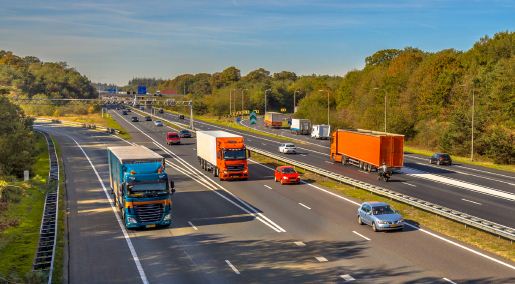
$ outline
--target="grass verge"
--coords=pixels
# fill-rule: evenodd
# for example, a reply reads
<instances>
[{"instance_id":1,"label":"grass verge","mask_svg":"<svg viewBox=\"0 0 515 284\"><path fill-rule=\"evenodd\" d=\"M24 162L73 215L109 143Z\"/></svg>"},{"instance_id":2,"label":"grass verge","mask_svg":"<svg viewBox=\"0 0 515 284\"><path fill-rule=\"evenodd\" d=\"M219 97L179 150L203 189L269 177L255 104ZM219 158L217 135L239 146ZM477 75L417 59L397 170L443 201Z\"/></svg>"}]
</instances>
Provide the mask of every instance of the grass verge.
<instances>
[{"instance_id":1,"label":"grass verge","mask_svg":"<svg viewBox=\"0 0 515 284\"><path fill-rule=\"evenodd\" d=\"M388 198L380 196L365 190L342 184L325 177L301 169L297 169L303 180L308 180L324 186L334 192L354 199L358 202L369 201L371 200L387 202L402 213L405 219L422 227L426 228L443 235L451 237L459 241L476 247L507 259L511 261L515 261L515 245L508 240L502 239L480 230L466 226L462 224L434 214ZM262 163L270 164L274 166L283 165L284 163L256 153L252 153L252 159Z\"/></svg>"},{"instance_id":2,"label":"grass verge","mask_svg":"<svg viewBox=\"0 0 515 284\"><path fill-rule=\"evenodd\" d=\"M492 162L483 160L471 161L469 157L458 156L452 155L453 162L459 163L480 166L500 170L511 172L515 172L515 165L506 165L496 164ZM434 155L435 151L433 151L405 145L404 148L405 152L407 152L428 156Z\"/></svg>"},{"instance_id":3,"label":"grass verge","mask_svg":"<svg viewBox=\"0 0 515 284\"><path fill-rule=\"evenodd\" d=\"M46 184L49 168L49 163L48 150L45 138L40 134L36 134L35 146L38 151L36 162L34 166L33 176L30 182L12 182L8 183L18 186L21 190L18 195L20 199L18 202L9 202L2 205L5 206L0 213L0 223L4 225L0 229L0 282L5 281L1 279L2 278L15 282L30 282L37 281L38 275L32 272L32 266L39 239L39 232L43 210L46 191L47 189Z\"/></svg>"},{"instance_id":4,"label":"grass verge","mask_svg":"<svg viewBox=\"0 0 515 284\"><path fill-rule=\"evenodd\" d=\"M56 148L57 155L59 166L59 195L58 210L57 233L57 237L55 253L54 260L54 269L52 277L52 283L63 283L64 260L65 238L65 215L66 211L65 202L65 198L66 190L64 180L65 182L65 175L60 146L55 139L52 139Z\"/></svg>"}]
</instances>

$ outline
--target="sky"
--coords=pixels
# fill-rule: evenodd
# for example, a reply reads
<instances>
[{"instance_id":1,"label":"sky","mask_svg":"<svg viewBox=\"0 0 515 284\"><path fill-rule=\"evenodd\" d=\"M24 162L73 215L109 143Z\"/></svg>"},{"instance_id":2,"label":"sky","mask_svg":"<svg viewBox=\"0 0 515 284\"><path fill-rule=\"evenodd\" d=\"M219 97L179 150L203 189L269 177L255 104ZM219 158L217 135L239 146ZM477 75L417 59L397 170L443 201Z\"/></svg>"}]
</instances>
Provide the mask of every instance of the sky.
<instances>
[{"instance_id":1,"label":"sky","mask_svg":"<svg viewBox=\"0 0 515 284\"><path fill-rule=\"evenodd\" d=\"M300 75L315 74L343 75L350 70L363 68L366 57L381 49L415 47L427 51L447 49L467 50L483 36L503 31L515 31L515 0L481 1L477 0L457 1L434 0L388 1L353 0L327 1L303 0L257 1L187 0L183 1L165 0L116 1L102 0L75 1L71 0L0 0L0 49L9 50L20 56L35 56L45 61L64 61L95 82L125 84L134 77L153 77L167 79L186 73L216 73L230 66L236 66L244 74L261 67L273 72L288 70Z\"/></svg>"}]
</instances>

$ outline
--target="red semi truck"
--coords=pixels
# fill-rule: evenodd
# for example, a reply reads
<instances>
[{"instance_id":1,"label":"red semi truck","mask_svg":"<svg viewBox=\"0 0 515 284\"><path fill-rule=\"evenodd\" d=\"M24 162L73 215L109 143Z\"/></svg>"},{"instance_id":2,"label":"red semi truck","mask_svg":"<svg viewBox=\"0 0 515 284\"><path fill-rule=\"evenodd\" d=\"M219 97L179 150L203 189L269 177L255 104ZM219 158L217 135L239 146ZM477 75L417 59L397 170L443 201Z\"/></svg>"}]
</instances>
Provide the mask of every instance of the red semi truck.
<instances>
[{"instance_id":1,"label":"red semi truck","mask_svg":"<svg viewBox=\"0 0 515 284\"><path fill-rule=\"evenodd\" d=\"M336 162L347 163L355 165L364 170L369 171L375 170L384 164L391 170L400 169L403 165L403 154L404 136L396 134L359 129L355 130L344 130L340 129L332 133L331 137L330 154L330 159Z\"/></svg>"}]
</instances>

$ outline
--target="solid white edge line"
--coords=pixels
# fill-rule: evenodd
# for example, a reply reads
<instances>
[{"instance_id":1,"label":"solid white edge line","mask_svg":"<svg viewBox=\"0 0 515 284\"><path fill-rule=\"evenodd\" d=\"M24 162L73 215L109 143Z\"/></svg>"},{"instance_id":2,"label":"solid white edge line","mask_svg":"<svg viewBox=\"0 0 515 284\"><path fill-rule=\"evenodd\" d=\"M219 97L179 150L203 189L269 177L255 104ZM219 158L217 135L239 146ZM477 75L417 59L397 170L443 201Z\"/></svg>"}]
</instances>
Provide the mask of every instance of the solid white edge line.
<instances>
[{"instance_id":1,"label":"solid white edge line","mask_svg":"<svg viewBox=\"0 0 515 284\"><path fill-rule=\"evenodd\" d=\"M327 258L326 258L322 256L316 256L315 259L320 262L326 262L328 261Z\"/></svg>"},{"instance_id":2,"label":"solid white edge line","mask_svg":"<svg viewBox=\"0 0 515 284\"><path fill-rule=\"evenodd\" d=\"M353 281L356 279L354 278L350 275L348 274L343 274L345 275L341 275L339 276L347 282Z\"/></svg>"},{"instance_id":3,"label":"solid white edge line","mask_svg":"<svg viewBox=\"0 0 515 284\"><path fill-rule=\"evenodd\" d=\"M118 214L116 209L113 204L113 201L110 196L100 176L91 160L82 147L73 137L67 136L73 140L82 152L88 161L92 168L107 198L123 234L132 256L135 263L142 282L145 284L149 283L138 256L133 245L131 240Z\"/></svg>"},{"instance_id":4,"label":"solid white edge line","mask_svg":"<svg viewBox=\"0 0 515 284\"><path fill-rule=\"evenodd\" d=\"M190 221L188 221L188 223L194 230L198 230L198 228Z\"/></svg>"},{"instance_id":5,"label":"solid white edge line","mask_svg":"<svg viewBox=\"0 0 515 284\"><path fill-rule=\"evenodd\" d=\"M406 182L401 182L404 184L412 187L416 187L417 186L410 183Z\"/></svg>"},{"instance_id":6,"label":"solid white edge line","mask_svg":"<svg viewBox=\"0 0 515 284\"><path fill-rule=\"evenodd\" d=\"M352 231L353 233L367 240L368 241L372 240L371 239L355 231Z\"/></svg>"},{"instance_id":7,"label":"solid white edge line","mask_svg":"<svg viewBox=\"0 0 515 284\"><path fill-rule=\"evenodd\" d=\"M228 260L225 260L225 261L230 268L237 274L239 275L240 273L238 269Z\"/></svg>"},{"instance_id":8,"label":"solid white edge line","mask_svg":"<svg viewBox=\"0 0 515 284\"><path fill-rule=\"evenodd\" d=\"M311 208L302 203L299 202L298 204L304 207L309 210L311 210Z\"/></svg>"},{"instance_id":9,"label":"solid white edge line","mask_svg":"<svg viewBox=\"0 0 515 284\"><path fill-rule=\"evenodd\" d=\"M302 246L306 246L307 245L303 242L301 241L297 241L293 243L296 245L302 247Z\"/></svg>"},{"instance_id":10,"label":"solid white edge line","mask_svg":"<svg viewBox=\"0 0 515 284\"><path fill-rule=\"evenodd\" d=\"M404 223L405 226L411 227L421 232L429 235L447 243L463 249L467 251L502 265L514 270L515 270L515 266L492 257L470 248L438 235L421 228L412 225L408 223ZM339 195L317 186L309 183L307 183L301 180L301 183L305 184L333 196L346 201L355 205L360 206L360 203L354 201L345 197ZM274 169L256 162L256 164L260 165L266 168L273 170Z\"/></svg>"}]
</instances>

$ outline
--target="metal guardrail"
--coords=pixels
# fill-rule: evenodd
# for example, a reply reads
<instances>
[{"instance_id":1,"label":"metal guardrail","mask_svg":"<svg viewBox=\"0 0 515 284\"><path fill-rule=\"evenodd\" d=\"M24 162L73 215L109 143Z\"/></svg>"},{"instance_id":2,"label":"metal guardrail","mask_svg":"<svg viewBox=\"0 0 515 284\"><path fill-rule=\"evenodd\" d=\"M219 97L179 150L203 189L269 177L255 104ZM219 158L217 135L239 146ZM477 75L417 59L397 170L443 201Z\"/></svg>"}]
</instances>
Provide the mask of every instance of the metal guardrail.
<instances>
[{"instance_id":1,"label":"metal guardrail","mask_svg":"<svg viewBox=\"0 0 515 284\"><path fill-rule=\"evenodd\" d=\"M66 121L62 120L52 119L41 118L37 118L36 121L42 121L46 122L62 124L63 125L67 125L85 128L95 130L102 132L105 132L111 134L119 134L120 132L119 130L112 128L108 128L101 126L97 126L96 124L84 123Z\"/></svg>"},{"instance_id":2,"label":"metal guardrail","mask_svg":"<svg viewBox=\"0 0 515 284\"><path fill-rule=\"evenodd\" d=\"M48 273L48 283L51 283L54 265L54 261L57 237L58 218L59 186L59 165L56 150L52 140L48 134L42 131L38 131L43 134L47 142L49 154L49 159L50 167L48 181L47 180L48 188L45 200L40 230L40 235L37 249L33 264L33 271L40 271Z\"/></svg>"},{"instance_id":3,"label":"metal guardrail","mask_svg":"<svg viewBox=\"0 0 515 284\"><path fill-rule=\"evenodd\" d=\"M424 210L470 226L510 240L515 240L515 229L483 219L476 217L417 198L402 194L392 190L385 188L369 184L365 182L357 180L304 163L289 159L279 155L253 147L247 146L247 149L270 158L301 168L336 181L354 186L358 188L366 190L382 196L388 197L395 200Z\"/></svg>"},{"instance_id":4,"label":"metal guardrail","mask_svg":"<svg viewBox=\"0 0 515 284\"><path fill-rule=\"evenodd\" d=\"M351 185L392 199L424 210L464 224L513 241L515 240L515 229L464 213L417 198L399 193L395 191L350 178L345 176L304 163L289 159L279 155L253 147L247 146L248 149L257 153L295 166L334 180L343 183ZM149 114L166 122L177 124L161 117L151 114ZM137 111L148 114L147 112L135 109Z\"/></svg>"}]
</instances>

